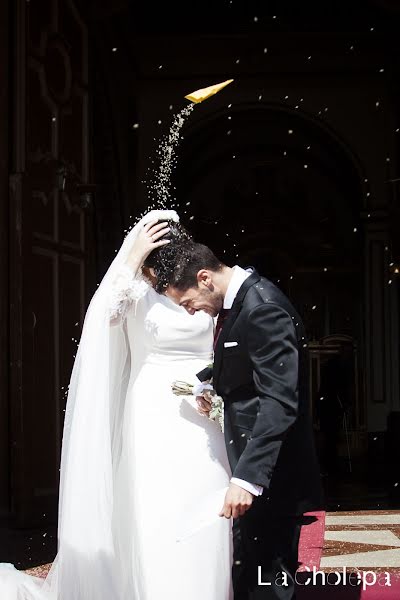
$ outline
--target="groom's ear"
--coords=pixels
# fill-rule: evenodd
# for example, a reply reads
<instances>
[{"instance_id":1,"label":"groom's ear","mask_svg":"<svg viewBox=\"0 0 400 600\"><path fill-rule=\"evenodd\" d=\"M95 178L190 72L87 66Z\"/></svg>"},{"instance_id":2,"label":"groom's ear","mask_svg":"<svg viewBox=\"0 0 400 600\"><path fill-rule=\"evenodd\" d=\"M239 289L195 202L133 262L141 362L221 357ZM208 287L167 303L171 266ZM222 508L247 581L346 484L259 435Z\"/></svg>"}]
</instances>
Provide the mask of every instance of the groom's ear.
<instances>
[{"instance_id":1,"label":"groom's ear","mask_svg":"<svg viewBox=\"0 0 400 600\"><path fill-rule=\"evenodd\" d=\"M199 287L206 287L209 289L213 288L212 287L212 281L211 272L206 269L202 269L198 271L197 276L197 282Z\"/></svg>"}]
</instances>

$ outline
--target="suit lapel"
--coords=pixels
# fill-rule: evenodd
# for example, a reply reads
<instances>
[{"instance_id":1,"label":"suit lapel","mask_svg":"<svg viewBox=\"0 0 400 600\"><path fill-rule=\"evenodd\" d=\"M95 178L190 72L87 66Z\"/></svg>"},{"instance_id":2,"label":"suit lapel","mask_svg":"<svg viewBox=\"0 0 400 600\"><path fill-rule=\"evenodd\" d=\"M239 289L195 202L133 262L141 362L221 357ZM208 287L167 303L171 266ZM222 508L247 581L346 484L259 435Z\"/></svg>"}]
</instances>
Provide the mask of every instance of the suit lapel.
<instances>
[{"instance_id":1,"label":"suit lapel","mask_svg":"<svg viewBox=\"0 0 400 600\"><path fill-rule=\"evenodd\" d=\"M222 361L224 344L235 321L241 309L243 301L249 289L259 281L260 277L257 272L253 268L253 271L249 277L244 281L236 296L231 309L224 323L216 345L214 354L213 377L214 382L216 381L219 375L222 364Z\"/></svg>"}]
</instances>

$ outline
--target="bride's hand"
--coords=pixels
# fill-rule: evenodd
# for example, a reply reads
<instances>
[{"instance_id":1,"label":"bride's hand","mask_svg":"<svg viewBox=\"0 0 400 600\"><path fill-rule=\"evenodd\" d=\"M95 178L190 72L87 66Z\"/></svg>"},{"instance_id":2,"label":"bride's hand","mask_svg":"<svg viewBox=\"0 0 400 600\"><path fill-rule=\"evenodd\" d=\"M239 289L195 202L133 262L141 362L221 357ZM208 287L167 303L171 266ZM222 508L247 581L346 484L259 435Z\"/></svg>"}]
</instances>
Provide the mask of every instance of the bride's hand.
<instances>
[{"instance_id":1,"label":"bride's hand","mask_svg":"<svg viewBox=\"0 0 400 600\"><path fill-rule=\"evenodd\" d=\"M196 401L198 405L198 412L203 416L209 416L209 413L211 409L211 402L210 402L203 396L196 396Z\"/></svg>"},{"instance_id":2,"label":"bride's hand","mask_svg":"<svg viewBox=\"0 0 400 600\"><path fill-rule=\"evenodd\" d=\"M167 222L162 222L152 221L144 226L137 236L137 237L132 247L131 252L127 260L127 263L135 273L139 270L145 260L153 250L154 250L169 243L170 239L161 239L170 229Z\"/></svg>"}]
</instances>

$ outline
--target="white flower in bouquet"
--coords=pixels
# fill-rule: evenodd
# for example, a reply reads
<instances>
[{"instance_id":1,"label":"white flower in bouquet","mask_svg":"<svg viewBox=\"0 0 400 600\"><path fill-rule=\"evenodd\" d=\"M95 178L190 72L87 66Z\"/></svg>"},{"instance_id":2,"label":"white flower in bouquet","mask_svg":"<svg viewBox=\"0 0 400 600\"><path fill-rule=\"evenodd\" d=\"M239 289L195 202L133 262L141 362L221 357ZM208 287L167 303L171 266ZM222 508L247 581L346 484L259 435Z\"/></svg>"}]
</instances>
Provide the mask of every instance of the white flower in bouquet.
<instances>
[{"instance_id":1,"label":"white flower in bouquet","mask_svg":"<svg viewBox=\"0 0 400 600\"><path fill-rule=\"evenodd\" d=\"M205 390L203 395L211 404L211 409L209 413L209 418L214 421L219 423L222 432L224 432L224 405L222 397L216 394L215 390Z\"/></svg>"}]
</instances>

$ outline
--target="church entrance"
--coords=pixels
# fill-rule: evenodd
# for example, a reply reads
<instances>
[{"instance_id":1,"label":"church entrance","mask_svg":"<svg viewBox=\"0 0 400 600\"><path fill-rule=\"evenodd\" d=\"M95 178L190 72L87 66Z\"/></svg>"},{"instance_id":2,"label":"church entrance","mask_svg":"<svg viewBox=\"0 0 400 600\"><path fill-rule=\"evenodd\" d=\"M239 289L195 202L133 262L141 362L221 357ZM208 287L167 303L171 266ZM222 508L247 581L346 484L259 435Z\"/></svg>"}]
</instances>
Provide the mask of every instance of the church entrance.
<instances>
[{"instance_id":1,"label":"church entrance","mask_svg":"<svg viewBox=\"0 0 400 600\"><path fill-rule=\"evenodd\" d=\"M364 200L368 197L368 180L352 151L328 129L280 106L234 106L188 126L180 152L176 182L177 190L188 224L198 239L210 245L227 264L251 265L282 288L298 309L306 325L310 355L310 397L316 441L330 508L350 506L354 500L368 504L370 498L387 497L385 475L370 487L368 465L371 452L375 452L375 461L385 463L384 439L387 426L388 408L382 400L382 387L376 384L385 377L384 364L371 348L371 331L375 333L375 343L385 346L385 322L378 328L379 309L387 293L385 278L389 267L388 249L383 238L372 240L371 227L376 230L377 224ZM376 257L377 243L381 254Z\"/></svg>"}]
</instances>

